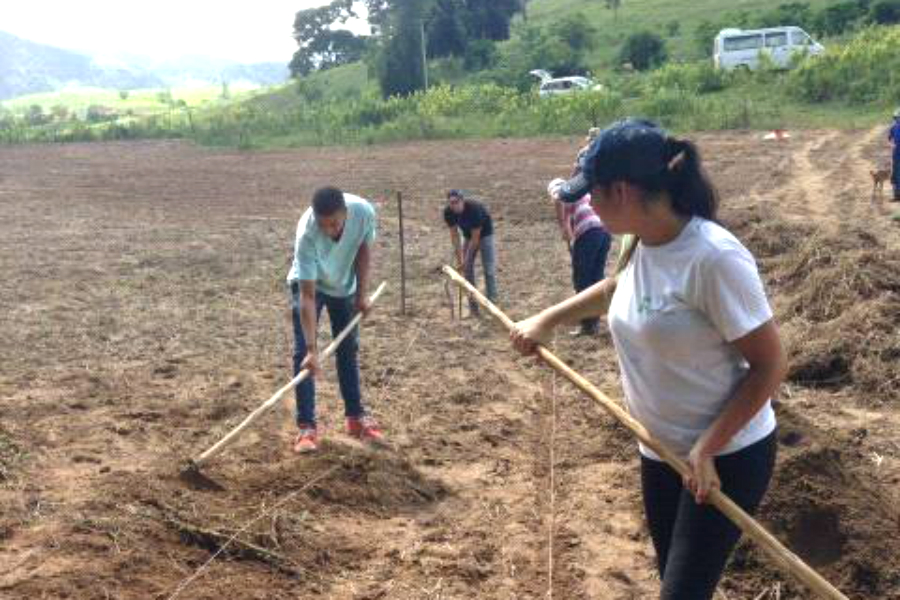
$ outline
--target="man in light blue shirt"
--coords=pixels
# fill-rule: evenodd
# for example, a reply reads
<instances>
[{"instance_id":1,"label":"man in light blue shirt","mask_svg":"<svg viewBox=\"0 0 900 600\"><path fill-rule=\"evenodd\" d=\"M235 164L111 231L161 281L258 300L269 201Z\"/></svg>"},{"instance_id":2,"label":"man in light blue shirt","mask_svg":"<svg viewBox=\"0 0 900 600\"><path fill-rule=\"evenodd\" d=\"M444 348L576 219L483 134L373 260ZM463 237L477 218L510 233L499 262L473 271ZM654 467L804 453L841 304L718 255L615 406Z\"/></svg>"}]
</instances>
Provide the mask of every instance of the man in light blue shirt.
<instances>
[{"instance_id":1,"label":"man in light blue shirt","mask_svg":"<svg viewBox=\"0 0 900 600\"><path fill-rule=\"evenodd\" d=\"M371 204L358 196L344 193L333 187L324 187L315 192L311 207L305 211L298 224L292 267L287 278L291 291L292 318L295 343L293 358L294 376L304 368L310 369L312 375L296 387L298 435L293 448L298 453L314 451L319 447L315 415L315 393L314 378L319 372L316 335L319 316L323 307L328 309L333 336L337 336L359 311L366 315L370 307L368 298L373 246L376 229L376 213ZM336 355L339 385L344 402L348 434L368 442L382 442L383 435L372 418L367 416L362 405L358 361L358 327L337 348Z\"/></svg>"}]
</instances>

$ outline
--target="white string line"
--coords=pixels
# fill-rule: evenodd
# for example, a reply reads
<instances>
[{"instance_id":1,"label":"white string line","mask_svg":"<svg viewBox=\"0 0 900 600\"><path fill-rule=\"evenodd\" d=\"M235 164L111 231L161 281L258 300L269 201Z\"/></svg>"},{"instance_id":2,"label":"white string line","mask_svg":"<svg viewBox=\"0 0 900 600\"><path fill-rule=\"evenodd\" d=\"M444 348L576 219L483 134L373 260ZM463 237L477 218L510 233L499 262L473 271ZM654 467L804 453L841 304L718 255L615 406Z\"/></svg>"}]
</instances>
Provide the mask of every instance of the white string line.
<instances>
[{"instance_id":1,"label":"white string line","mask_svg":"<svg viewBox=\"0 0 900 600\"><path fill-rule=\"evenodd\" d=\"M341 465L334 465L313 478L300 488L290 493L273 505L248 522L236 532L202 565L189 577L182 582L168 598L167 600L173 600L178 597L185 588L202 574L211 564L237 537L255 523L312 486L341 468Z\"/></svg>"},{"instance_id":2,"label":"white string line","mask_svg":"<svg viewBox=\"0 0 900 600\"><path fill-rule=\"evenodd\" d=\"M173 600L178 597L185 588L205 571L209 566L237 537L255 523L316 483L329 475L340 467L336 464L311 480L301 488L290 493L281 500L246 524L234 534L193 574L179 585L168 600ZM419 324L400 361L401 365L405 363L415 343L425 327ZM384 386L381 401L387 394L399 369L396 369L390 376L388 383ZM383 372L382 377L386 374L389 366Z\"/></svg>"},{"instance_id":3,"label":"white string line","mask_svg":"<svg viewBox=\"0 0 900 600\"><path fill-rule=\"evenodd\" d=\"M548 600L553 600L554 580L554 551L555 525L555 446L557 422L557 376L554 370L551 376L551 417L549 467L550 503L549 509L548 546ZM556 352L556 341L555 334L551 345L554 355Z\"/></svg>"},{"instance_id":4,"label":"white string line","mask_svg":"<svg viewBox=\"0 0 900 600\"><path fill-rule=\"evenodd\" d=\"M411 350L424 329L424 325L419 324L399 362L400 367L404 366L409 357ZM401 368L395 368L391 374L387 382L382 389L379 399L379 404L383 401L391 387L395 378L400 369ZM388 370L392 368L390 364L383 369L381 380L387 375Z\"/></svg>"}]
</instances>

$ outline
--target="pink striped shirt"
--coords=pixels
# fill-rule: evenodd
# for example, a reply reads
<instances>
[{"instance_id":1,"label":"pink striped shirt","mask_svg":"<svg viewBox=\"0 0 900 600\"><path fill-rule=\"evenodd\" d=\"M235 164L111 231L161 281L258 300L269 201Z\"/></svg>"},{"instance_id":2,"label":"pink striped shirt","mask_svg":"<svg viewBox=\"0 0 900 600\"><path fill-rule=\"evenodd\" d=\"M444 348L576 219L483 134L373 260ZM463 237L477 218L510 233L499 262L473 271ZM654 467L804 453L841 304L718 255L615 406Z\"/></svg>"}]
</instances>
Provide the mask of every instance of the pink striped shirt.
<instances>
[{"instance_id":1,"label":"pink striped shirt","mask_svg":"<svg viewBox=\"0 0 900 600\"><path fill-rule=\"evenodd\" d=\"M591 200L590 194L586 194L580 201L564 204L565 210L564 214L571 228L573 235L573 241L582 235L588 230L596 228L603 228L603 223L590 204Z\"/></svg>"}]
</instances>

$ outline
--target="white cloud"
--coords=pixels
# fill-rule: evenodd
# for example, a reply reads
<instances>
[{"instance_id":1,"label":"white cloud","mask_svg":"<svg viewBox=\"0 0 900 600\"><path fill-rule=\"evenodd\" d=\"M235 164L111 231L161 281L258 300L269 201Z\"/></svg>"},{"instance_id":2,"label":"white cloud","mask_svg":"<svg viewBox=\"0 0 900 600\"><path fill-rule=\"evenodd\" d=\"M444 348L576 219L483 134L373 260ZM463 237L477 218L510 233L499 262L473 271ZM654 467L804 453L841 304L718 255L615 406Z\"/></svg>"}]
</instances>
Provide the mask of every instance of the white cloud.
<instances>
[{"instance_id":1,"label":"white cloud","mask_svg":"<svg viewBox=\"0 0 900 600\"><path fill-rule=\"evenodd\" d=\"M327 4L329 0L258 0L254 2L227 2L207 0L156 0L152 2L136 2L132 0L37 0L25 2L5 0L0 11L0 30L33 41L71 49L93 52L120 53L125 52L161 58L192 54L231 59L243 62L270 61L288 62L297 47L291 35L294 17L298 10ZM355 30L365 29L357 24Z\"/></svg>"}]
</instances>

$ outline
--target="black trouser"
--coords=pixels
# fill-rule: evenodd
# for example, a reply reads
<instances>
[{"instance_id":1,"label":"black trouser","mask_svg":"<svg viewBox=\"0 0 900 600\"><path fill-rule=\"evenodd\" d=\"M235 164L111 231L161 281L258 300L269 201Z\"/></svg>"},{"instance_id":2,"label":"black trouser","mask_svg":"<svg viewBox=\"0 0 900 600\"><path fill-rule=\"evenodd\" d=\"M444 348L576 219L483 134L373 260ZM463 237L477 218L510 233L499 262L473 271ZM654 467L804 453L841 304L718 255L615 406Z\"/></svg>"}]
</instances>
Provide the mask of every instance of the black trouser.
<instances>
[{"instance_id":1,"label":"black trouser","mask_svg":"<svg viewBox=\"0 0 900 600\"><path fill-rule=\"evenodd\" d=\"M576 239L572 247L572 257L573 282L576 293L588 288L603 279L606 261L611 244L611 236L604 229L594 228L585 232ZM593 331L597 329L598 317L582 320L582 329L586 331Z\"/></svg>"},{"instance_id":2,"label":"black trouser","mask_svg":"<svg viewBox=\"0 0 900 600\"><path fill-rule=\"evenodd\" d=\"M698 505L690 492L683 487L681 476L665 463L643 457L641 470L644 504L650 532L656 552L662 587L660 598L664 600L707 600L712 598L729 556L740 537L740 530L716 508L708 504ZM715 463L724 493L749 514L753 514L759 505L771 479L775 461L777 444L775 432L765 438L737 452L716 458Z\"/></svg>"}]
</instances>

